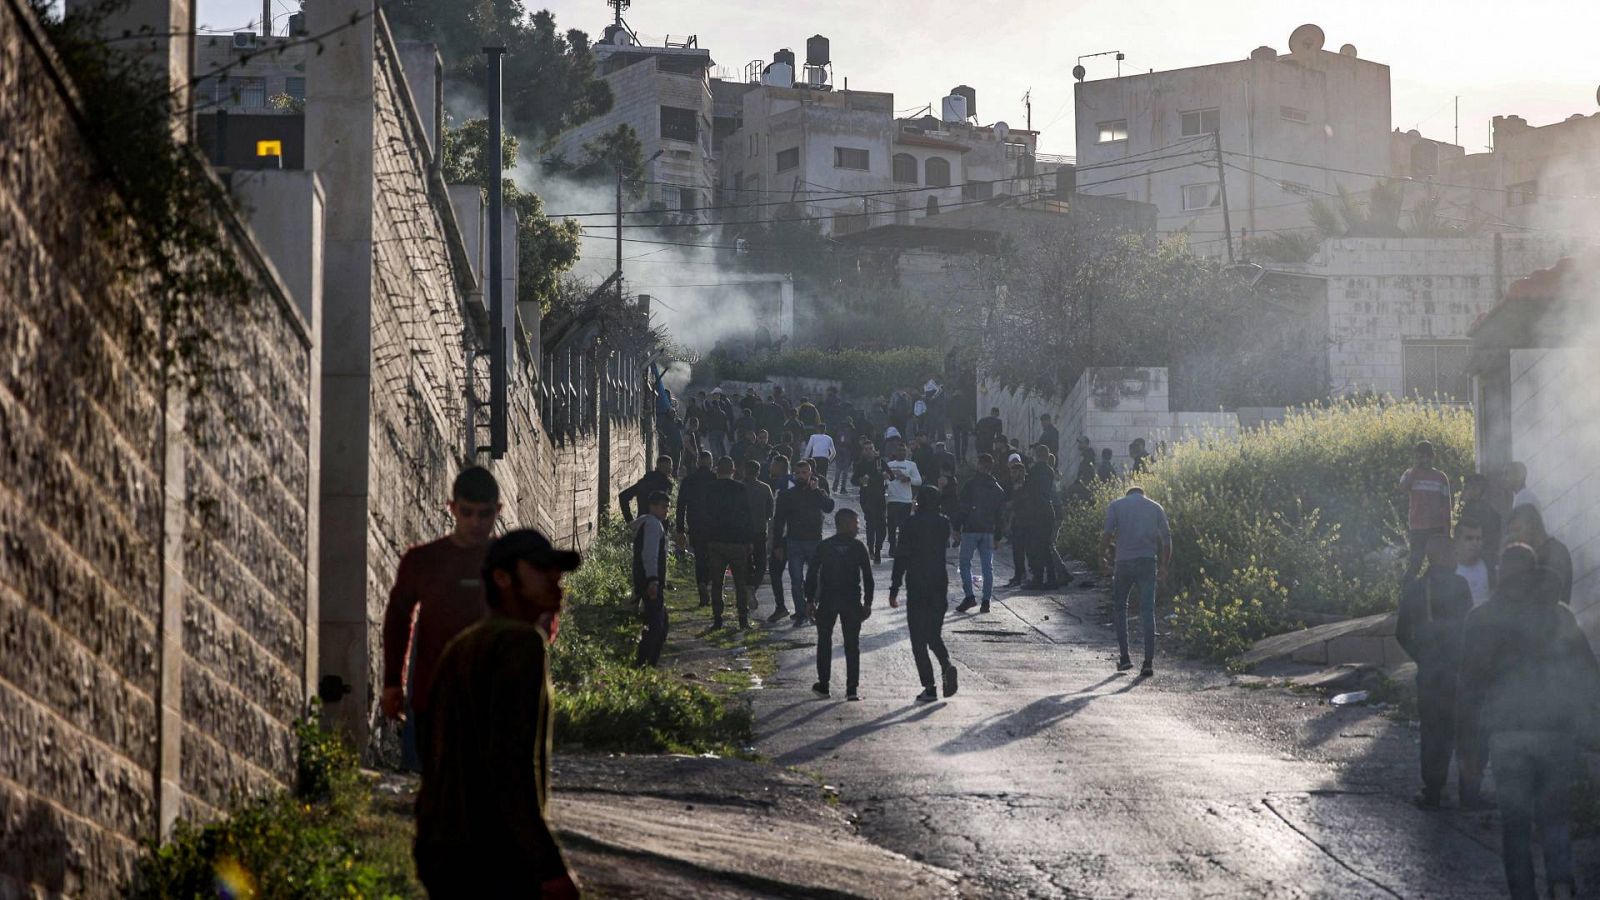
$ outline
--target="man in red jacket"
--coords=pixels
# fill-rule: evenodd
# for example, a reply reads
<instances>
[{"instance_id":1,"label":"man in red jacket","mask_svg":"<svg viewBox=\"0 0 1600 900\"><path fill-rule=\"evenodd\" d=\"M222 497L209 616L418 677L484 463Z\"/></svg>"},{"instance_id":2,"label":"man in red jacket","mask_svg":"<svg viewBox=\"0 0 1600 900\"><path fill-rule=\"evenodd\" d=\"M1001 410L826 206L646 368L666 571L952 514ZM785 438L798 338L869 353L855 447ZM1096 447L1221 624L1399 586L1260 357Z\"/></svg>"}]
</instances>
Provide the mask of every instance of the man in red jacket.
<instances>
[{"instance_id":1,"label":"man in red jacket","mask_svg":"<svg viewBox=\"0 0 1600 900\"><path fill-rule=\"evenodd\" d=\"M461 632L484 617L487 611L482 571L491 536L501 508L498 486L492 475L483 467L471 467L461 472L454 481L448 508L455 521L454 530L443 538L410 548L402 557L386 609L382 633L384 670L381 709L386 718L398 719L409 706L419 749L428 745L431 714L430 687L445 646ZM406 690L401 683L408 659L410 672Z\"/></svg>"}]
</instances>

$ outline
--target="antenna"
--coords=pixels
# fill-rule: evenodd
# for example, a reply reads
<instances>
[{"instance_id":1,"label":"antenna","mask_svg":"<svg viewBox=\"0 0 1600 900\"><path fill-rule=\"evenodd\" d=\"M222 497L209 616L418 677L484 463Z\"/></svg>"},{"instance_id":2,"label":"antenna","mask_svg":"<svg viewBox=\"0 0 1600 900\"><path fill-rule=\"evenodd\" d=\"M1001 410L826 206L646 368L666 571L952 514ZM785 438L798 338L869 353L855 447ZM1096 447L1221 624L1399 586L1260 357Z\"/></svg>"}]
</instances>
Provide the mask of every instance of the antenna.
<instances>
[{"instance_id":1,"label":"antenna","mask_svg":"<svg viewBox=\"0 0 1600 900\"><path fill-rule=\"evenodd\" d=\"M631 7L631 0L606 0L607 5L614 7L614 24L622 25L622 13Z\"/></svg>"},{"instance_id":2,"label":"antenna","mask_svg":"<svg viewBox=\"0 0 1600 900\"><path fill-rule=\"evenodd\" d=\"M1077 59L1077 63L1071 72L1077 81L1083 81L1087 71L1081 62L1085 59L1109 55L1114 55L1117 62L1117 77L1121 78L1121 63L1125 58L1125 54L1119 50L1113 50L1081 55Z\"/></svg>"},{"instance_id":3,"label":"antenna","mask_svg":"<svg viewBox=\"0 0 1600 900\"><path fill-rule=\"evenodd\" d=\"M1032 132L1031 117L1031 85L1022 99L1025 105L1026 115L1026 126L1028 131Z\"/></svg>"}]
</instances>

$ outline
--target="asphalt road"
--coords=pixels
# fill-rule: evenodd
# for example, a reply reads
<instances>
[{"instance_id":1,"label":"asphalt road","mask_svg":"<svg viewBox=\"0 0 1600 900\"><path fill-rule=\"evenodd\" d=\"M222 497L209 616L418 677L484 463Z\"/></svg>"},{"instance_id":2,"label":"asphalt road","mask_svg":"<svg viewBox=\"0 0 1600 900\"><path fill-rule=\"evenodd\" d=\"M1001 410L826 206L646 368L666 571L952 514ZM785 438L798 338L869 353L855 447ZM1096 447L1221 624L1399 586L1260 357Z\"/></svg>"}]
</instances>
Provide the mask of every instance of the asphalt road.
<instances>
[{"instance_id":1,"label":"asphalt road","mask_svg":"<svg viewBox=\"0 0 1600 900\"><path fill-rule=\"evenodd\" d=\"M845 703L842 650L835 649L832 700L813 698L814 648L799 647L781 652L778 672L756 699L758 750L778 763L811 772L837 787L843 800L859 811L861 833L887 848L961 874L964 897L1174 897L1485 898L1505 896L1493 817L1417 811L1409 801L1415 777L1415 729L1367 709L1335 708L1285 691L1233 688L1223 674L1161 654L1151 680L1114 672L1115 641L1093 589L1062 593L1002 592L989 615L949 614L944 635L961 676L958 696L926 706L911 702L919 688L907 637L904 610L887 608L888 558L877 569L879 596L863 632L862 702ZM762 589L762 613L771 612L770 594ZM952 593L959 597L952 550Z\"/></svg>"}]
</instances>

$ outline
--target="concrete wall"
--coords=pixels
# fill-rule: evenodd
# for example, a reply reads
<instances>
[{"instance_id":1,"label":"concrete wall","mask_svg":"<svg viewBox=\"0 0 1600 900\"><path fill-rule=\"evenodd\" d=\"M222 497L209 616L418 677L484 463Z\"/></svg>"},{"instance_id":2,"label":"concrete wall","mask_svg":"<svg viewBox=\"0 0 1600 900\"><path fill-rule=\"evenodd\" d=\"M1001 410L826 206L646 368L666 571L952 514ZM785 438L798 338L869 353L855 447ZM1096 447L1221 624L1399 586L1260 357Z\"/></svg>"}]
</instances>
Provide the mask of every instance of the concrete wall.
<instances>
[{"instance_id":1,"label":"concrete wall","mask_svg":"<svg viewBox=\"0 0 1600 900\"><path fill-rule=\"evenodd\" d=\"M0 345L8 362L0 380L0 703L0 896L116 896L142 841L158 837L176 814L208 816L234 796L280 787L291 777L292 720L305 710L309 614L314 616L315 402L311 321L301 315L240 222L223 206L192 211L226 230L257 290L245 304L203 303L197 328L211 336L200 351L214 370L193 386L165 380L154 347L160 311L143 248L71 117L73 99L56 88L62 74L23 5L0 3L0 120L16 128L0 150Z\"/></svg>"}]
</instances>

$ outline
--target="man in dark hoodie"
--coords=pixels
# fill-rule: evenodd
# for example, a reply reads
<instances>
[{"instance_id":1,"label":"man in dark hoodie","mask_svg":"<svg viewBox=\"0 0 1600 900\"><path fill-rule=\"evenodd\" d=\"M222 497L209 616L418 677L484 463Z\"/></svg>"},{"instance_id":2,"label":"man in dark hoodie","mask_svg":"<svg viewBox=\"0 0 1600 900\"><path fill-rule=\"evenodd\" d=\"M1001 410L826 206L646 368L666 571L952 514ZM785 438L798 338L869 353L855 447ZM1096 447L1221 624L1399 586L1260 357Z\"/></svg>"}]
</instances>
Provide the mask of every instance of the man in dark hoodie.
<instances>
[{"instance_id":1,"label":"man in dark hoodie","mask_svg":"<svg viewBox=\"0 0 1600 900\"><path fill-rule=\"evenodd\" d=\"M743 464L743 479L749 503L752 531L749 547L749 589L751 614L755 612L758 605L757 593L768 565L768 548L770 524L774 509L775 500L772 488L759 479L765 462L755 459L746 459Z\"/></svg>"},{"instance_id":2,"label":"man in dark hoodie","mask_svg":"<svg viewBox=\"0 0 1600 900\"><path fill-rule=\"evenodd\" d=\"M663 492L670 496L674 486L672 475L674 464L672 456L663 454L657 458L655 469L648 472L632 485L617 496L622 516L625 522L633 522L632 506L636 499L642 503L655 492Z\"/></svg>"},{"instance_id":3,"label":"man in dark hoodie","mask_svg":"<svg viewBox=\"0 0 1600 900\"><path fill-rule=\"evenodd\" d=\"M1443 791L1457 743L1456 693L1463 630L1468 612L1472 609L1471 591L1465 579L1456 572L1454 545L1447 536L1434 534L1426 546L1427 569L1421 577L1408 581L1402 591L1395 639L1417 665L1416 684L1420 723L1422 791L1415 800L1420 809L1441 810ZM1464 804L1471 800L1476 788L1468 785L1468 766L1460 765L1460 793Z\"/></svg>"},{"instance_id":4,"label":"man in dark hoodie","mask_svg":"<svg viewBox=\"0 0 1600 900\"><path fill-rule=\"evenodd\" d=\"M898 607L898 595L903 582L907 589L907 619L914 659L923 690L914 700L926 703L938 699L929 652L933 653L941 667L944 697L954 696L958 689L957 669L952 665L942 638L942 627L948 605L948 569L946 556L951 530L950 521L938 511L941 501L940 491L932 485L924 485L919 490L914 511L904 523L894 559L889 600L891 607Z\"/></svg>"},{"instance_id":5,"label":"man in dark hoodie","mask_svg":"<svg viewBox=\"0 0 1600 900\"><path fill-rule=\"evenodd\" d=\"M706 545L705 512L706 491L715 480L712 465L713 458L710 452L703 451L698 454L695 470L683 478L679 490L676 517L677 538L680 546L687 541L693 549L696 581L700 607L710 606L710 552Z\"/></svg>"},{"instance_id":6,"label":"man in dark hoodie","mask_svg":"<svg viewBox=\"0 0 1600 900\"><path fill-rule=\"evenodd\" d=\"M804 567L814 556L822 537L823 515L834 510L835 502L827 493L827 484L815 475L808 461L799 459L794 465L794 488L778 496L775 505L773 531L775 550L787 563L792 593L797 607L792 617L795 625L804 625L810 621L804 605Z\"/></svg>"},{"instance_id":7,"label":"man in dark hoodie","mask_svg":"<svg viewBox=\"0 0 1600 900\"><path fill-rule=\"evenodd\" d=\"M992 474L993 456L985 452L977 456L977 472L961 487L960 498L962 511L961 524L959 568L965 598L956 609L964 613L979 605L973 594L972 561L975 552L979 557L984 585L980 612L989 612L994 590L993 559L995 534L1000 523L1005 501L1005 492Z\"/></svg>"},{"instance_id":8,"label":"man in dark hoodie","mask_svg":"<svg viewBox=\"0 0 1600 900\"><path fill-rule=\"evenodd\" d=\"M769 541L767 561L768 575L775 601L775 611L766 619L770 623L775 623L789 616L784 593L784 574L786 570L782 543L775 537ZM783 493L793 489L795 485L794 477L790 472L790 459L780 454L772 457L769 464L769 473L763 482L772 492L774 505L772 519L776 518L776 503ZM798 596L794 599L797 607L804 601ZM769 520L769 530L773 523Z\"/></svg>"},{"instance_id":9,"label":"man in dark hoodie","mask_svg":"<svg viewBox=\"0 0 1600 900\"><path fill-rule=\"evenodd\" d=\"M858 488L862 513L866 521L866 545L873 563L880 563L882 549L887 530L886 520L887 514L886 488L892 476L890 469L879 454L873 441L865 440L861 444L860 457L854 464L850 482Z\"/></svg>"},{"instance_id":10,"label":"man in dark hoodie","mask_svg":"<svg viewBox=\"0 0 1600 900\"><path fill-rule=\"evenodd\" d=\"M666 521L671 500L665 492L655 491L645 501L644 513L630 523L633 530L633 557L632 574L636 600L646 627L636 653L636 665L656 667L668 632L668 619L662 592L666 580L667 566L667 534Z\"/></svg>"},{"instance_id":11,"label":"man in dark hoodie","mask_svg":"<svg viewBox=\"0 0 1600 900\"><path fill-rule=\"evenodd\" d=\"M1539 571L1535 549L1524 544L1512 544L1503 552L1493 598L1467 615L1459 687L1460 715L1467 728L1477 727L1488 735L1502 824L1502 857L1512 900L1534 900L1537 896L1531 841L1532 828L1539 826L1550 897L1565 900L1576 893L1570 833L1570 788L1578 767L1578 734L1594 714L1594 701L1600 690L1600 665L1570 610L1555 601L1548 579Z\"/></svg>"},{"instance_id":12,"label":"man in dark hoodie","mask_svg":"<svg viewBox=\"0 0 1600 900\"><path fill-rule=\"evenodd\" d=\"M858 539L859 525L856 512L847 508L835 513L836 533L818 545L817 553L806 571L805 586L808 613L815 623L817 630L817 662L818 680L811 689L819 696L829 697L832 651L832 634L836 622L840 626L846 658L847 701L859 701L859 635L862 622L870 616L874 586L870 557Z\"/></svg>"},{"instance_id":13,"label":"man in dark hoodie","mask_svg":"<svg viewBox=\"0 0 1600 900\"><path fill-rule=\"evenodd\" d=\"M723 591L728 570L732 571L736 597L736 608L740 630L748 629L749 602L748 557L754 531L751 521L749 491L744 483L733 479L735 467L731 457L724 456L716 461L714 482L705 489L705 508L701 526L709 555L713 628L723 628Z\"/></svg>"}]
</instances>

